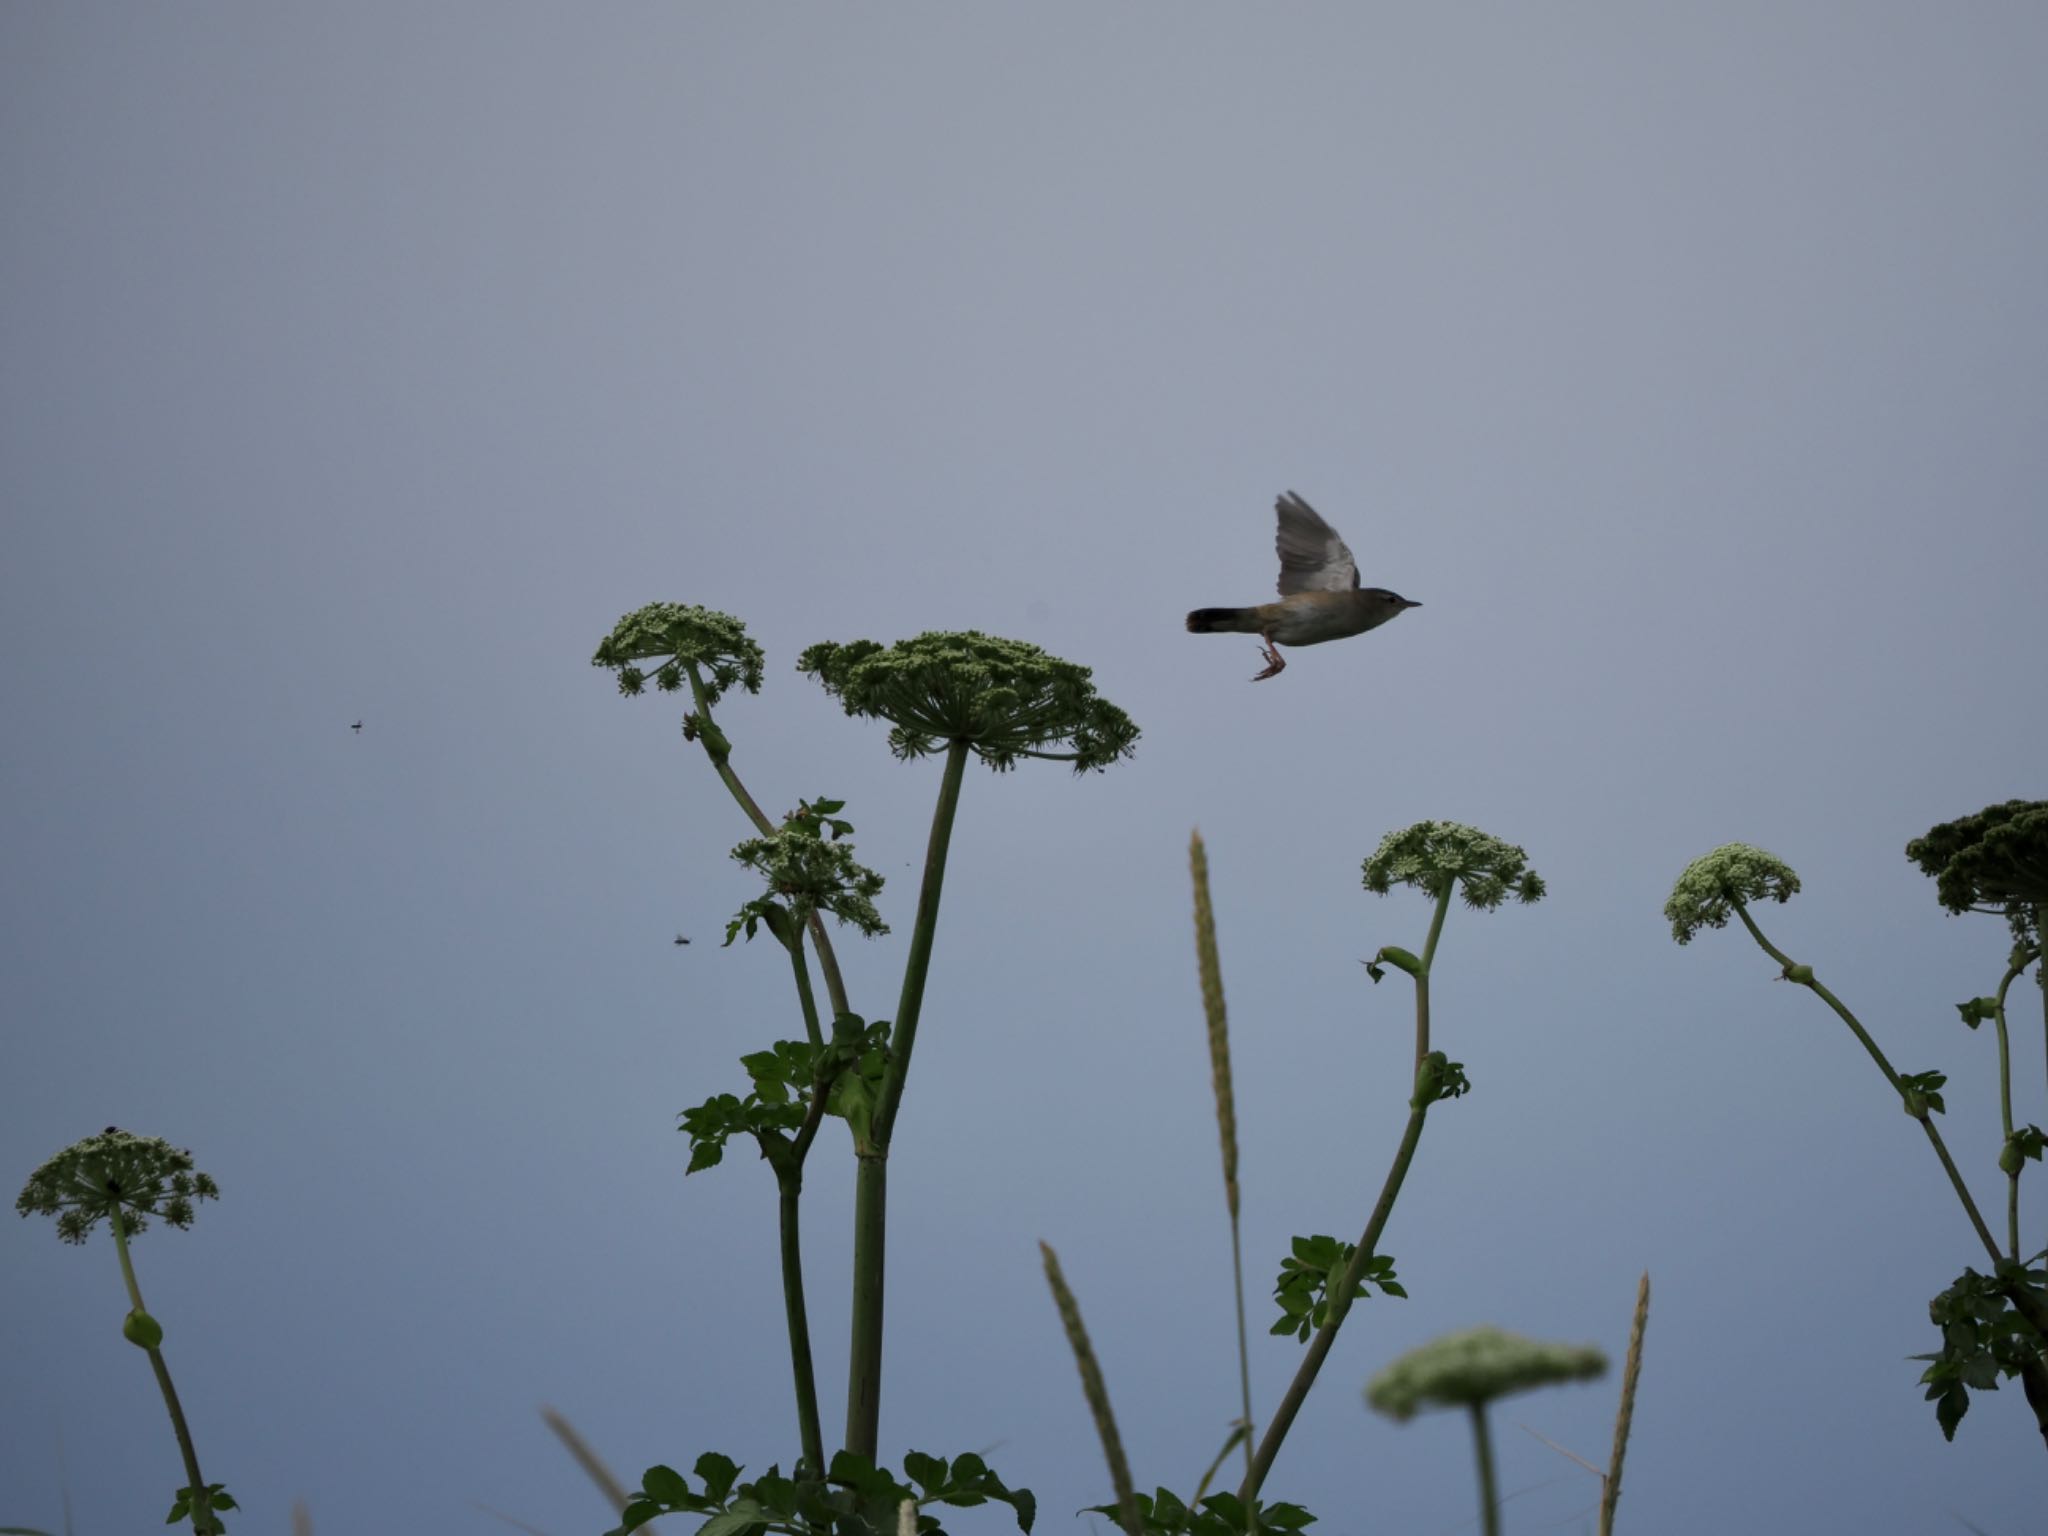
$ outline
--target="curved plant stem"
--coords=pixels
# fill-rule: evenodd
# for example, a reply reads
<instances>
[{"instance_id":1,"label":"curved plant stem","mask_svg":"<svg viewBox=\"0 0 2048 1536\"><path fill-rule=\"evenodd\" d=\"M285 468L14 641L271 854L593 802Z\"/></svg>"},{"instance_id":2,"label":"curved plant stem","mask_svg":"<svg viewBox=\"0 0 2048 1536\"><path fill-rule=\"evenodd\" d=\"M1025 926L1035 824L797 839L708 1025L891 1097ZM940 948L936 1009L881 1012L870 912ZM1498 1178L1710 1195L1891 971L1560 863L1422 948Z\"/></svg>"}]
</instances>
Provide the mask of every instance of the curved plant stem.
<instances>
[{"instance_id":1,"label":"curved plant stem","mask_svg":"<svg viewBox=\"0 0 2048 1536\"><path fill-rule=\"evenodd\" d=\"M1427 1114L1427 1105L1412 1105L1406 1128L1377 1202L1341 1281L1328 1290L1328 1317L1309 1342L1296 1373L1278 1404L1237 1496L1249 1508L1269 1472L1277 1452L1307 1396L1343 1322L1366 1266L1375 1250L1414 1155Z\"/></svg>"},{"instance_id":2,"label":"curved plant stem","mask_svg":"<svg viewBox=\"0 0 2048 1536\"><path fill-rule=\"evenodd\" d=\"M685 666L696 711L701 720L715 728L709 733L700 732L699 740L713 768L748 818L765 837L773 834L776 829L729 764L729 750L713 743L723 743L722 734L717 732L705 688L695 662ZM829 937L819 914L811 911L805 920L825 979L828 997L836 1014L850 1011L844 984Z\"/></svg>"},{"instance_id":3,"label":"curved plant stem","mask_svg":"<svg viewBox=\"0 0 2048 1536\"><path fill-rule=\"evenodd\" d=\"M789 946L795 984L809 1042L815 1050L823 1051L825 1041L819 1019L813 990L801 943ZM814 913L806 913L807 919L816 917Z\"/></svg>"},{"instance_id":4,"label":"curved plant stem","mask_svg":"<svg viewBox=\"0 0 2048 1536\"><path fill-rule=\"evenodd\" d=\"M2048 902L2035 905L2034 911L2037 945L2034 955L2036 967L2036 981L2041 990L2043 1009L2044 1043L2048 1043ZM2048 1058L2048 1053L2044 1053L2044 1058Z\"/></svg>"},{"instance_id":5,"label":"curved plant stem","mask_svg":"<svg viewBox=\"0 0 2048 1536\"><path fill-rule=\"evenodd\" d=\"M192 1495L191 1517L194 1531L202 1536L219 1527L217 1518L201 1507L206 1486L197 1461L195 1447L175 1389L160 1349L153 1346L146 1350L171 1420ZM146 1313L130 1256L125 1227L120 1211L117 1207L110 1212L110 1223L127 1291L134 1311Z\"/></svg>"},{"instance_id":6,"label":"curved plant stem","mask_svg":"<svg viewBox=\"0 0 2048 1536\"><path fill-rule=\"evenodd\" d=\"M778 1185L780 1259L786 1318L803 1456L815 1476L826 1468L803 1281L800 1232L800 1207L803 1164L821 1122L830 1085L828 1077L814 1076L810 1104L803 1126L789 1147L773 1158ZM789 946L794 978L810 1042L821 1053L825 1045L801 942Z\"/></svg>"},{"instance_id":7,"label":"curved plant stem","mask_svg":"<svg viewBox=\"0 0 2048 1536\"><path fill-rule=\"evenodd\" d=\"M899 1003L891 1034L889 1057L867 1139L857 1150L853 1261L852 1321L845 1448L874 1462L878 1443L883 1328L886 1233L887 1157L919 1024L943 886L947 854L970 746L964 740L950 742L929 838L918 905Z\"/></svg>"},{"instance_id":8,"label":"curved plant stem","mask_svg":"<svg viewBox=\"0 0 2048 1536\"><path fill-rule=\"evenodd\" d=\"M801 1165L794 1162L777 1169L782 1281L803 1454L812 1475L821 1475L826 1467L804 1293L800 1238Z\"/></svg>"},{"instance_id":9,"label":"curved plant stem","mask_svg":"<svg viewBox=\"0 0 2048 1536\"><path fill-rule=\"evenodd\" d=\"M1473 1428L1482 1513L1481 1525L1484 1536L1499 1536L1499 1513L1490 1429L1486 1406L1483 1402L1472 1403L1469 1411Z\"/></svg>"},{"instance_id":10,"label":"curved plant stem","mask_svg":"<svg viewBox=\"0 0 2048 1536\"><path fill-rule=\"evenodd\" d=\"M2013 980L2023 972L2024 960L2016 956L2015 963L2010 964L1995 994L1993 1016L1999 1053L2002 1146L2011 1142L2013 1135L2010 1046L2005 1007L2007 992ZM2020 1255L2019 1218L2019 1170L2016 1166L2008 1175L2008 1198L2007 1203L2009 1255L2016 1261Z\"/></svg>"},{"instance_id":11,"label":"curved plant stem","mask_svg":"<svg viewBox=\"0 0 2048 1536\"><path fill-rule=\"evenodd\" d=\"M1808 973L1802 978L1792 975L1796 964L1764 936L1741 902L1730 903L1758 945L1782 966L1787 979L1796 981L1818 995L1849 1027L1902 1100L1906 1090L1893 1067L1859 1020L1827 987L1812 976L1809 967L1796 967ZM2003 1256L1929 1112L1915 1117L1928 1138L1972 1224L1994 1264Z\"/></svg>"},{"instance_id":12,"label":"curved plant stem","mask_svg":"<svg viewBox=\"0 0 2048 1536\"><path fill-rule=\"evenodd\" d=\"M1440 934L1445 920L1455 882L1447 882L1444 889L1437 899L1421 960L1420 973L1413 978L1417 990L1415 1066L1418 1071L1430 1050L1429 976Z\"/></svg>"},{"instance_id":13,"label":"curved plant stem","mask_svg":"<svg viewBox=\"0 0 2048 1536\"><path fill-rule=\"evenodd\" d=\"M1450 885L1438 896L1419 969L1415 975L1417 1056L1408 1121L1378 1199L1341 1281L1328 1292L1328 1317L1308 1343L1305 1353L1257 1448L1238 1494L1241 1502L1250 1509L1350 1309L1364 1271L1374 1253L1412 1160L1427 1116L1429 1102L1419 1098L1422 1064L1430 1049L1429 974L1453 890Z\"/></svg>"}]
</instances>

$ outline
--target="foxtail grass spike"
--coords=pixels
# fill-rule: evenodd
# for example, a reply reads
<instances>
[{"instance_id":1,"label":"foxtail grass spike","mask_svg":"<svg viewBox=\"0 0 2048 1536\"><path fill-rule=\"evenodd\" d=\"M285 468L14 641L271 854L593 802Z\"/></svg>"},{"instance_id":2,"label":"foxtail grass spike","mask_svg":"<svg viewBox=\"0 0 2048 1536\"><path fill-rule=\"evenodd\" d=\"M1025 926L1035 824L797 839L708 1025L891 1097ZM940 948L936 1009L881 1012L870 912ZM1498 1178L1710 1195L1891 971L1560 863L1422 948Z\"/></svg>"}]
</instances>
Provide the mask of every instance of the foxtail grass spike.
<instances>
[{"instance_id":1,"label":"foxtail grass spike","mask_svg":"<svg viewBox=\"0 0 2048 1536\"><path fill-rule=\"evenodd\" d=\"M1621 1490L1624 1456L1632 1424L1633 1409L1640 1369L1651 1286L1646 1270L1640 1280L1625 1362L1610 1465L1605 1475L1599 1522L1599 1536L1611 1536L1616 1508Z\"/></svg>"},{"instance_id":2,"label":"foxtail grass spike","mask_svg":"<svg viewBox=\"0 0 2048 1536\"><path fill-rule=\"evenodd\" d=\"M1197 830L1191 837L1190 856L1194 896L1194 915L1199 975L1210 1052L1228 1210L1234 1221L1239 1213L1238 1154L1226 1011L1211 902L1205 846Z\"/></svg>"},{"instance_id":3,"label":"foxtail grass spike","mask_svg":"<svg viewBox=\"0 0 2048 1536\"><path fill-rule=\"evenodd\" d=\"M1040 1245L1047 1280L1078 1367L1085 1398L1097 1428L1114 1487L1124 1529L1131 1536L1140 1536L1142 1528L1132 1479L1103 1380L1074 1295L1064 1279L1056 1253L1042 1240Z\"/></svg>"},{"instance_id":4,"label":"foxtail grass spike","mask_svg":"<svg viewBox=\"0 0 2048 1536\"><path fill-rule=\"evenodd\" d=\"M583 1471L613 1506L615 1512L623 1513L630 1497L626 1489L584 1438L560 1412L547 1405L539 1410L544 1421Z\"/></svg>"}]
</instances>

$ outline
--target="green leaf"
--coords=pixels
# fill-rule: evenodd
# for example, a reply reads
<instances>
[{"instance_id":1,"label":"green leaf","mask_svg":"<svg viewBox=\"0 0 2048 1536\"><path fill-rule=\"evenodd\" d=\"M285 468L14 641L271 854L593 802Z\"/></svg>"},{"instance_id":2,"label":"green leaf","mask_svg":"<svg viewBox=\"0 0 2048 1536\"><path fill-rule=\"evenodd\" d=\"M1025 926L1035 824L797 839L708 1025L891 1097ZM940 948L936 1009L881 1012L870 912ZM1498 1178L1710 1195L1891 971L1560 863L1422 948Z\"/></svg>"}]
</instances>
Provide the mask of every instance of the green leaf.
<instances>
[{"instance_id":1,"label":"green leaf","mask_svg":"<svg viewBox=\"0 0 2048 1536\"><path fill-rule=\"evenodd\" d=\"M1936 1406L1937 1418L1946 1440L1953 1441L1956 1429L1969 1409L1968 1393L1960 1384L1951 1382L1940 1391Z\"/></svg>"},{"instance_id":2,"label":"green leaf","mask_svg":"<svg viewBox=\"0 0 2048 1536\"><path fill-rule=\"evenodd\" d=\"M1300 1505L1287 1502L1280 1502L1260 1509L1260 1526L1286 1530L1299 1530L1316 1522L1317 1517Z\"/></svg>"},{"instance_id":3,"label":"green leaf","mask_svg":"<svg viewBox=\"0 0 2048 1536\"><path fill-rule=\"evenodd\" d=\"M1036 1509L1035 1495L1028 1489L1015 1489L1008 1492L1008 1501L1014 1509L1020 1530L1028 1535L1035 1521Z\"/></svg>"},{"instance_id":4,"label":"green leaf","mask_svg":"<svg viewBox=\"0 0 2048 1536\"><path fill-rule=\"evenodd\" d=\"M800 1512L799 1485L779 1472L779 1468L771 1467L770 1471L754 1482L740 1486L741 1495L752 1499L763 1508L779 1518L787 1520L795 1518ZM814 1482L802 1486L813 1488L819 1486Z\"/></svg>"},{"instance_id":5,"label":"green leaf","mask_svg":"<svg viewBox=\"0 0 2048 1536\"><path fill-rule=\"evenodd\" d=\"M692 1469L705 1485L704 1497L715 1503L724 1502L742 1468L729 1458L717 1452L706 1452L699 1456Z\"/></svg>"},{"instance_id":6,"label":"green leaf","mask_svg":"<svg viewBox=\"0 0 2048 1536\"><path fill-rule=\"evenodd\" d=\"M905 1474L927 1495L947 1482L947 1462L942 1458L914 1451L907 1454L904 1459Z\"/></svg>"},{"instance_id":7,"label":"green leaf","mask_svg":"<svg viewBox=\"0 0 2048 1536\"><path fill-rule=\"evenodd\" d=\"M1325 1235L1306 1237L1296 1235L1291 1241L1291 1250L1295 1259L1305 1266L1316 1268L1326 1267L1335 1253L1336 1248L1335 1239Z\"/></svg>"},{"instance_id":8,"label":"green leaf","mask_svg":"<svg viewBox=\"0 0 2048 1536\"><path fill-rule=\"evenodd\" d=\"M686 1479L672 1468L664 1464L657 1464L643 1473L642 1488L646 1496L663 1504L674 1505L692 1497Z\"/></svg>"},{"instance_id":9,"label":"green leaf","mask_svg":"<svg viewBox=\"0 0 2048 1536\"><path fill-rule=\"evenodd\" d=\"M914 1491L903 1487L885 1470L876 1467L864 1457L842 1449L833 1455L828 1475L829 1481L850 1488L863 1500L879 1500L894 1503L905 1497L915 1497Z\"/></svg>"},{"instance_id":10,"label":"green leaf","mask_svg":"<svg viewBox=\"0 0 2048 1536\"><path fill-rule=\"evenodd\" d=\"M644 1497L636 1497L627 1504L621 1514L621 1523L609 1536L626 1536L660 1515L663 1511L662 1506L655 1501Z\"/></svg>"},{"instance_id":11,"label":"green leaf","mask_svg":"<svg viewBox=\"0 0 2048 1536\"><path fill-rule=\"evenodd\" d=\"M1186 1505L1168 1489L1161 1487L1154 1494L1152 1514L1154 1523L1168 1530L1178 1530L1184 1528L1188 1522L1189 1512Z\"/></svg>"}]
</instances>

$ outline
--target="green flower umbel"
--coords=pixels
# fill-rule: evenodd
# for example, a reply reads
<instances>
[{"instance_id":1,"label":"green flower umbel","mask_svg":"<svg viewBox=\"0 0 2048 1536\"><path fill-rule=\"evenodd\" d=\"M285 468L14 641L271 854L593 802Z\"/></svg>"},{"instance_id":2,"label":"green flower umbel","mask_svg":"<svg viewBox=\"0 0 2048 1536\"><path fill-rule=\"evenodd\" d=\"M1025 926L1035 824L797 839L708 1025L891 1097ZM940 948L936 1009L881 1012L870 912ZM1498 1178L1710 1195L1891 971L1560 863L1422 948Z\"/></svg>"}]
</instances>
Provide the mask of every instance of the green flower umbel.
<instances>
[{"instance_id":1,"label":"green flower umbel","mask_svg":"<svg viewBox=\"0 0 2048 1536\"><path fill-rule=\"evenodd\" d=\"M655 602L623 617L593 655L591 664L616 670L620 693L630 696L642 693L648 673L639 663L660 660L652 675L658 688L673 693L693 677L702 687L701 705L713 704L736 683L757 694L762 680L763 656L759 646L746 635L744 623L731 615L692 605Z\"/></svg>"},{"instance_id":2,"label":"green flower umbel","mask_svg":"<svg viewBox=\"0 0 2048 1536\"><path fill-rule=\"evenodd\" d=\"M191 1153L173 1148L160 1138L140 1137L110 1126L103 1133L83 1138L35 1169L14 1205L21 1215L39 1213L55 1217L60 1239L82 1244L93 1227L118 1212L127 1237L145 1230L153 1216L177 1228L189 1228L195 1216L195 1201L218 1198L218 1189L212 1177L194 1171Z\"/></svg>"},{"instance_id":3,"label":"green flower umbel","mask_svg":"<svg viewBox=\"0 0 2048 1536\"><path fill-rule=\"evenodd\" d=\"M1664 908L1675 941L1684 946L1702 927L1723 928L1736 910L1767 899L1783 903L1800 890L1799 878L1788 864L1749 844L1731 842L1695 860L1681 873Z\"/></svg>"},{"instance_id":4,"label":"green flower umbel","mask_svg":"<svg viewBox=\"0 0 2048 1536\"><path fill-rule=\"evenodd\" d=\"M1597 1378L1604 1373L1608 1360L1599 1348L1543 1343L1486 1325L1443 1336L1401 1356L1376 1375L1366 1389L1367 1400L1375 1410L1404 1422L1426 1407L1480 1407L1499 1397L1554 1384Z\"/></svg>"},{"instance_id":5,"label":"green flower umbel","mask_svg":"<svg viewBox=\"0 0 2048 1536\"><path fill-rule=\"evenodd\" d=\"M1365 1392L1372 1409L1404 1422L1426 1407L1465 1408L1473 1425L1482 1508L1482 1530L1489 1536L1498 1533L1498 1503L1487 1407L1496 1398L1548 1385L1596 1378L1605 1372L1608 1360L1599 1348L1542 1343L1486 1325L1441 1337L1396 1359L1372 1379Z\"/></svg>"},{"instance_id":6,"label":"green flower umbel","mask_svg":"<svg viewBox=\"0 0 2048 1536\"><path fill-rule=\"evenodd\" d=\"M1989 912L2005 915L2018 942L2039 944L2040 913L2048 906L2048 801L2010 800L1934 828L1906 844L1906 856L1937 882L1938 899L1950 913Z\"/></svg>"},{"instance_id":7,"label":"green flower umbel","mask_svg":"<svg viewBox=\"0 0 2048 1536\"><path fill-rule=\"evenodd\" d=\"M765 879L774 897L788 903L802 922L812 912L827 912L871 938L889 932L872 901L881 892L885 878L854 859L852 842L845 840L853 826L835 815L844 803L822 799L804 804L786 816L781 827L769 835L744 841L733 849L730 856ZM735 920L730 939L757 904L750 904Z\"/></svg>"},{"instance_id":8,"label":"green flower umbel","mask_svg":"<svg viewBox=\"0 0 2048 1536\"><path fill-rule=\"evenodd\" d=\"M1031 644L969 632L929 632L887 647L868 641L814 644L799 657L798 670L814 675L851 715L891 721L890 746L899 758L922 756L959 741L995 770L1010 769L1021 756L1073 762L1077 772L1101 768L1133 752L1139 731L1126 714L1094 693L1090 669L1062 660Z\"/></svg>"},{"instance_id":9,"label":"green flower umbel","mask_svg":"<svg viewBox=\"0 0 2048 1536\"><path fill-rule=\"evenodd\" d=\"M1439 899L1455 884L1469 907L1493 911L1511 894L1524 904L1540 900L1546 890L1542 879L1529 866L1525 850L1468 825L1431 819L1387 835L1363 867L1365 888L1376 894L1388 894L1394 885L1408 885Z\"/></svg>"}]
</instances>

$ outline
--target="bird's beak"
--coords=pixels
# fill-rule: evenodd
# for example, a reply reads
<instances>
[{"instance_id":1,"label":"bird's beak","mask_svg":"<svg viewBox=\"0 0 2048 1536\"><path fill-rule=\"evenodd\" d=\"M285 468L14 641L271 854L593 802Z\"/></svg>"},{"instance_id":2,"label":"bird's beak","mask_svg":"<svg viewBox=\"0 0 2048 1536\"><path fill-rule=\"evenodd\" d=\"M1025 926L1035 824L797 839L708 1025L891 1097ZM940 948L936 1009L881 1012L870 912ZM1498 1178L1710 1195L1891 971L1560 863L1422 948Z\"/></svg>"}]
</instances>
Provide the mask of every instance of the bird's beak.
<instances>
[{"instance_id":1,"label":"bird's beak","mask_svg":"<svg viewBox=\"0 0 2048 1536\"><path fill-rule=\"evenodd\" d=\"M1423 605L1418 601L1402 599L1403 607L1406 608L1418 607Z\"/></svg>"}]
</instances>

